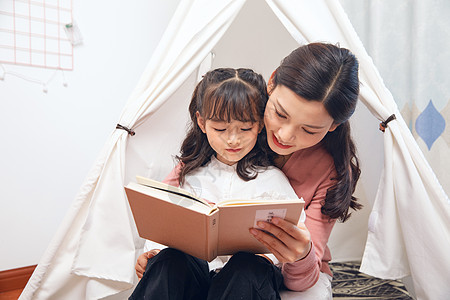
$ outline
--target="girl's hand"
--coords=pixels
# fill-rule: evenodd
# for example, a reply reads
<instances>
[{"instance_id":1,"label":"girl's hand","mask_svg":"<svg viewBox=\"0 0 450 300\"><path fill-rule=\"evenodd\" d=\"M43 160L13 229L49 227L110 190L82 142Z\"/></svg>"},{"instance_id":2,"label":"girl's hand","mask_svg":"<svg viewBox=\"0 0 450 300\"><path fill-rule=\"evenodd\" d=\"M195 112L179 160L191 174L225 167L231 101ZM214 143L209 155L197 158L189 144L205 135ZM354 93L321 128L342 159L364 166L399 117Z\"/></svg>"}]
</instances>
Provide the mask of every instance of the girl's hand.
<instances>
[{"instance_id":1,"label":"girl's hand","mask_svg":"<svg viewBox=\"0 0 450 300\"><path fill-rule=\"evenodd\" d=\"M145 271L148 261L148 259L152 258L158 254L161 251L157 249L153 249L140 255L137 260L137 262L135 266L136 273L139 279L141 279Z\"/></svg>"},{"instance_id":2,"label":"girl's hand","mask_svg":"<svg viewBox=\"0 0 450 300\"><path fill-rule=\"evenodd\" d=\"M271 223L262 221L259 221L257 224L260 230L253 228L250 229L250 233L270 251L274 254L277 259L282 263L292 263L305 257L311 249L311 239L310 234L303 222L295 225L283 219L274 217Z\"/></svg>"}]
</instances>

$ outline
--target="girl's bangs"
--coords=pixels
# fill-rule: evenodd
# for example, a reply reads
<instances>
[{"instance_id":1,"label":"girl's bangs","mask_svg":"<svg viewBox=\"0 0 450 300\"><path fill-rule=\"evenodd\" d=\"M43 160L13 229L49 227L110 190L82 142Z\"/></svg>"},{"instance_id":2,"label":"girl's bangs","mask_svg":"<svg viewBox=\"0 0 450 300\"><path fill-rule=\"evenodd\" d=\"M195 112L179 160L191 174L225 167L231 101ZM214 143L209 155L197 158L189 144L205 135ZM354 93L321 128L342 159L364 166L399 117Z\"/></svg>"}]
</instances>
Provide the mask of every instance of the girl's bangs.
<instances>
[{"instance_id":1,"label":"girl's bangs","mask_svg":"<svg viewBox=\"0 0 450 300\"><path fill-rule=\"evenodd\" d=\"M243 122L253 122L251 123L259 122L261 113L258 104L258 99L259 95L244 87L239 88L235 86L231 89L225 90L219 89L221 88L212 91L206 95L203 107L203 114L206 119L210 119L216 121L222 121L231 122L231 120L237 120Z\"/></svg>"}]
</instances>

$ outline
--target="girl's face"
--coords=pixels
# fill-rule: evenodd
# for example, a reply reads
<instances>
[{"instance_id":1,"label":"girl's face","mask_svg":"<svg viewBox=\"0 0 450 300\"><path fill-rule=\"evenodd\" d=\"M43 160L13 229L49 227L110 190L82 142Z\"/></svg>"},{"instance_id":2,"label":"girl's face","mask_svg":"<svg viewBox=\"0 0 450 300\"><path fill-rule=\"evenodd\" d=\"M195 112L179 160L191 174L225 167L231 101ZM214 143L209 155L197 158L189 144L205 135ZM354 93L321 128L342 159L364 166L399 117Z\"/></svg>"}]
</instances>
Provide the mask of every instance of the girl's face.
<instances>
[{"instance_id":1,"label":"girl's face","mask_svg":"<svg viewBox=\"0 0 450 300\"><path fill-rule=\"evenodd\" d=\"M216 120L205 120L197 111L197 122L200 128L206 135L209 143L217 155L218 160L228 165L232 165L236 163L251 151L256 143L260 127L258 123L250 122L243 122L235 120L231 120L231 122Z\"/></svg>"},{"instance_id":2,"label":"girl's face","mask_svg":"<svg viewBox=\"0 0 450 300\"><path fill-rule=\"evenodd\" d=\"M334 131L339 124L335 124L333 119L326 110L323 104L318 101L309 101L299 96L288 88L282 85L278 85L272 92L267 103L265 111L264 120L267 133L268 144L273 151L280 155L288 155L298 150L307 148L315 145L320 142L329 131Z\"/></svg>"}]
</instances>

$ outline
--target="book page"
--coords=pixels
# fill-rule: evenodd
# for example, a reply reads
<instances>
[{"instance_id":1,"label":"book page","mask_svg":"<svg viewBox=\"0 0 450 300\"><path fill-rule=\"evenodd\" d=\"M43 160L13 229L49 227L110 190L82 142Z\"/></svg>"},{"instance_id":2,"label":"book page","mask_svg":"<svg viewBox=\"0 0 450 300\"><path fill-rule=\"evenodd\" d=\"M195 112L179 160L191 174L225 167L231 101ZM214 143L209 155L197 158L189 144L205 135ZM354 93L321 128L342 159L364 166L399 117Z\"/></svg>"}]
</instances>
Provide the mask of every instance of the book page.
<instances>
[{"instance_id":1,"label":"book page","mask_svg":"<svg viewBox=\"0 0 450 300\"><path fill-rule=\"evenodd\" d=\"M297 201L292 201L284 202L281 200L273 204L257 204L238 206L219 206L219 213L220 215L219 224L218 255L226 255L233 254L239 251L245 251L255 253L268 253L268 251L254 236L250 234L249 229L254 228L257 221L270 221L274 217L280 217L294 224L298 223L304 203L297 199Z\"/></svg>"},{"instance_id":2,"label":"book page","mask_svg":"<svg viewBox=\"0 0 450 300\"><path fill-rule=\"evenodd\" d=\"M203 214L208 215L212 213L216 208L212 207L208 204L204 204L204 203L194 199L180 195L176 193L172 193L165 190L160 189L151 187L134 182L130 182L126 187L126 189L130 189L145 195L147 196L149 200L152 198L158 199L167 202L192 210L199 212Z\"/></svg>"},{"instance_id":3,"label":"book page","mask_svg":"<svg viewBox=\"0 0 450 300\"><path fill-rule=\"evenodd\" d=\"M180 195L202 203L211 207L211 205L205 200L201 198L196 196L184 189L177 187L158 181L144 177L140 176L136 176L136 179L139 184L158 189L171 193Z\"/></svg>"},{"instance_id":4,"label":"book page","mask_svg":"<svg viewBox=\"0 0 450 300\"><path fill-rule=\"evenodd\" d=\"M223 200L217 203L218 206L234 206L245 205L266 204L272 204L289 203L293 203L304 202L303 198L297 199L299 198L296 198L292 199L285 199L281 200L277 199L233 199Z\"/></svg>"}]
</instances>

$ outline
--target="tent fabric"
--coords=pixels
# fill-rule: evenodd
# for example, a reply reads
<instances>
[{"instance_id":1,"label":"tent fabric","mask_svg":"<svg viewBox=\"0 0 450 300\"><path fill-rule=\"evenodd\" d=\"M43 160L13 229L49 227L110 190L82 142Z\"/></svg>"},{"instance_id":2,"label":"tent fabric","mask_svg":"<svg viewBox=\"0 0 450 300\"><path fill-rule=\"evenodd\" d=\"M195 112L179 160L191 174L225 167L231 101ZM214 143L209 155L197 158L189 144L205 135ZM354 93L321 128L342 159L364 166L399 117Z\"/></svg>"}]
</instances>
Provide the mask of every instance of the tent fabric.
<instances>
[{"instance_id":1,"label":"tent fabric","mask_svg":"<svg viewBox=\"0 0 450 300\"><path fill-rule=\"evenodd\" d=\"M365 273L383 278L400 278L411 273L418 299L443 299L450 291L444 280L450 277L450 260L443 251L450 248L450 230L447 224L450 216L448 199L424 158L402 118L391 95L384 85L381 78L337 0L308 1L267 0L267 3L297 42L327 41L351 49L360 62L361 99L378 120L385 120L394 112L398 118L390 123L384 135L385 156L384 169L369 224L369 234L361 269ZM113 132L66 217L19 299L99 299L132 288L135 282L134 265L137 256L141 253L143 242L138 236L123 188L125 181L127 166L134 163L127 154L127 148L136 136L130 139L126 131L118 129ZM119 120L119 124L137 131L144 123L156 118L163 105L195 71L226 31L246 0L182 0L162 39L125 107ZM294 299L295 292L283 299ZM147 168L155 167L156 162Z\"/></svg>"},{"instance_id":2,"label":"tent fabric","mask_svg":"<svg viewBox=\"0 0 450 300\"><path fill-rule=\"evenodd\" d=\"M138 236L123 188L124 184L125 156L128 132L116 128L107 144L103 153L94 166L68 214L22 294L20 299L48 299L62 295L66 299L98 299L133 287L135 280L134 266L138 249L143 249L143 241ZM245 1L182 1L137 86L130 97L119 121L122 126L135 129L165 101L186 79L202 61L224 33ZM200 16L188 12L209 10Z\"/></svg>"}]
</instances>

